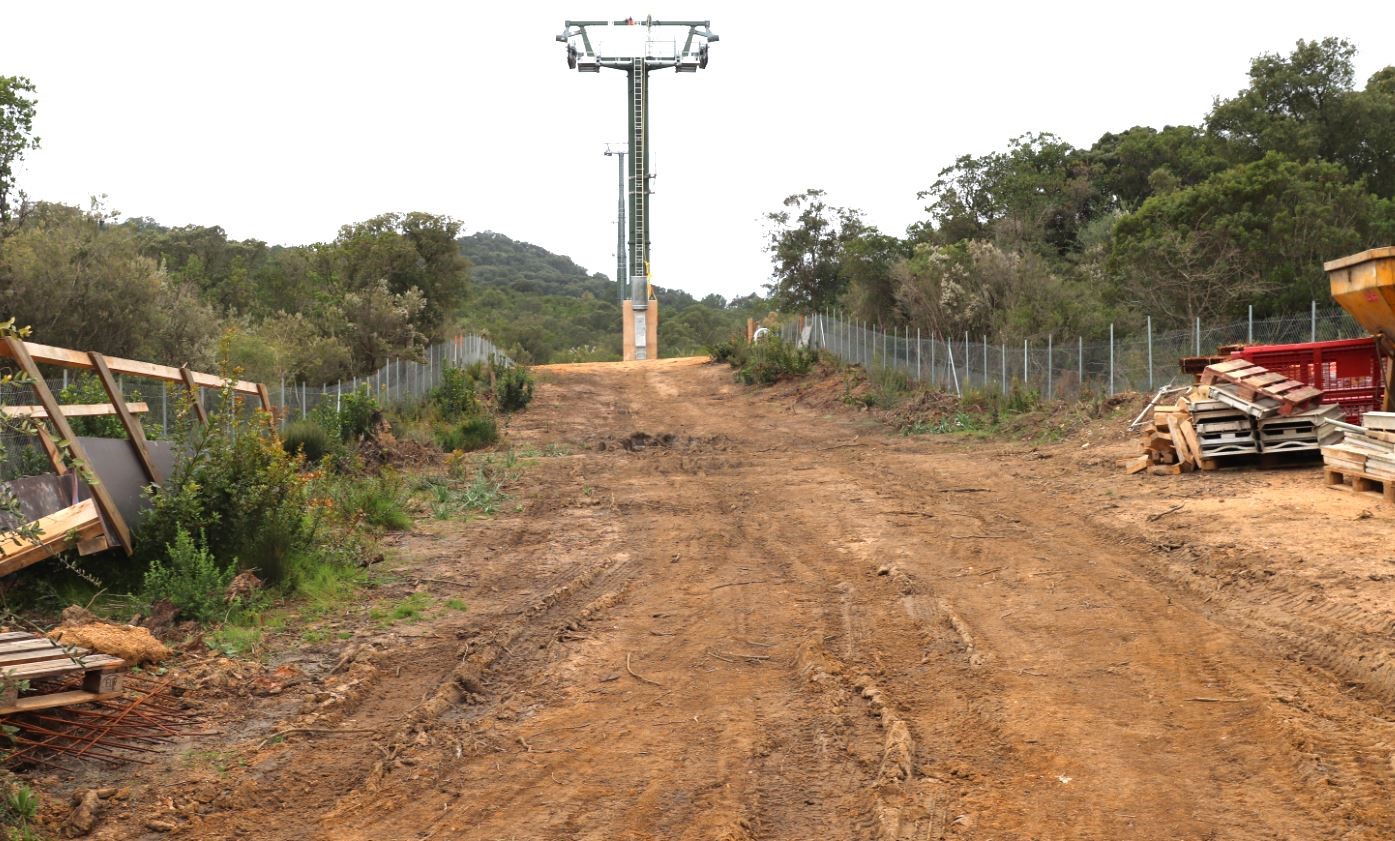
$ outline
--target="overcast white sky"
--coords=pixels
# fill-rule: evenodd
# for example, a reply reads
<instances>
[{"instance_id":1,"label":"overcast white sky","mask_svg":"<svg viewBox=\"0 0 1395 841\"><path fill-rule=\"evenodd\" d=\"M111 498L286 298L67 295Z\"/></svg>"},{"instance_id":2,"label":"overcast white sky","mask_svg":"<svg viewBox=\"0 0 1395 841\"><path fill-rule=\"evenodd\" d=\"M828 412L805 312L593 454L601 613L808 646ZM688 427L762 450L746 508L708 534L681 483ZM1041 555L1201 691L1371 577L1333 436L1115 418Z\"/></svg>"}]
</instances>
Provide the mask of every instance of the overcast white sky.
<instances>
[{"instance_id":1,"label":"overcast white sky","mask_svg":"<svg viewBox=\"0 0 1395 841\"><path fill-rule=\"evenodd\" d=\"M1297 39L1341 35L1358 44L1357 83L1395 59L1395 5L1387 2L942 3L657 1L638 7L580 0L515 3L345 2L49 2L5 3L0 74L30 76L38 86L40 151L32 153L19 177L30 197L79 203L101 192L124 215L153 217L165 224L220 224L234 237L293 244L332 239L340 225L391 210L425 210L460 218L468 231L494 230L569 256L592 271L614 274L616 161L602 156L606 142L625 138L625 76L617 70L585 75L566 70L564 47L553 40L566 18L707 18L720 36L708 69L693 75L657 74L651 96L655 190L652 229L654 282L698 294L754 292L770 276L762 217L790 193L821 186L835 203L861 208L881 228L898 233L923 215L915 194L960 153L986 153L1025 131L1048 130L1086 147L1105 131L1199 121L1215 97L1244 87L1249 58L1266 51L1287 53Z\"/></svg>"}]
</instances>

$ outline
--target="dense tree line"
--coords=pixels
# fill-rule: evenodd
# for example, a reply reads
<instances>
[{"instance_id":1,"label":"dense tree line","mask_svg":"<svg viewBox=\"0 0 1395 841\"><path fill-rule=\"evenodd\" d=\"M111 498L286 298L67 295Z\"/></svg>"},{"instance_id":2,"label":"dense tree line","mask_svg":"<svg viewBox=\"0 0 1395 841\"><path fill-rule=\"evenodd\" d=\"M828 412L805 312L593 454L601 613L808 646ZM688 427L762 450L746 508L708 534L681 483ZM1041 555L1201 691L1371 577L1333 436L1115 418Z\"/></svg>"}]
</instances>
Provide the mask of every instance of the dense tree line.
<instances>
[{"instance_id":1,"label":"dense tree line","mask_svg":"<svg viewBox=\"0 0 1395 841\"><path fill-rule=\"evenodd\" d=\"M258 240L233 240L219 226L167 226L148 218L124 219L96 199L88 209L28 199L17 189L13 165L36 146L34 84L21 77L0 77L0 316L33 327L36 341L212 369L225 357L257 380L324 383L370 372L392 358L417 358L431 341L458 329L485 331L504 349L524 362L620 358L620 308L612 282L540 247L488 232L463 236L460 221L426 213L389 213L342 227L332 241L299 246L274 246ZM698 301L682 292L662 290L664 354L696 353L740 327L748 314L765 315L757 298L729 305L717 295Z\"/></svg>"},{"instance_id":2,"label":"dense tree line","mask_svg":"<svg viewBox=\"0 0 1395 841\"><path fill-rule=\"evenodd\" d=\"M774 300L785 309L842 309L857 318L894 325L913 324L944 334L984 334L1011 339L1054 333L1097 335L1112 321L1128 326L1151 314L1156 325L1242 317L1250 304L1258 316L1293 311L1328 295L1322 261L1395 240L1395 67L1384 67L1359 88L1354 84L1353 44L1332 38L1299 42L1289 55L1262 55L1251 62L1248 86L1230 98L1217 98L1200 126L1137 127L1105 135L1088 148L1077 148L1051 133L1031 133L1012 139L1005 150L959 157L920 193L927 216L898 238L867 224L860 210L831 206L819 189L792 196L769 216Z\"/></svg>"}]
</instances>

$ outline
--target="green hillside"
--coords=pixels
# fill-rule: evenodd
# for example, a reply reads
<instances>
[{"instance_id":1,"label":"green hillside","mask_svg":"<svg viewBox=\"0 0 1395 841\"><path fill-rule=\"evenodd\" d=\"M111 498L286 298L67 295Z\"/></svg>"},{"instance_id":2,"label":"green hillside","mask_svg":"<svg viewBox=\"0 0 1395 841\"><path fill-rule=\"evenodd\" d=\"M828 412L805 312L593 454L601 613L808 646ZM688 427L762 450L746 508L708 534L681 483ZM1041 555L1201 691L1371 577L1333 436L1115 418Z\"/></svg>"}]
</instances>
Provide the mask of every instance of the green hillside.
<instances>
[{"instance_id":1,"label":"green hillside","mask_svg":"<svg viewBox=\"0 0 1395 841\"><path fill-rule=\"evenodd\" d=\"M621 357L620 306L615 283L603 274L590 273L567 257L495 232L482 232L458 238L461 253L471 262L472 290L458 320L463 329L483 332L524 362L596 361L617 360ZM743 328L747 316L762 317L769 311L764 300L754 295L728 302L717 294L698 299L683 291L655 287L661 312L660 345L662 357L701 354L706 347Z\"/></svg>"}]
</instances>

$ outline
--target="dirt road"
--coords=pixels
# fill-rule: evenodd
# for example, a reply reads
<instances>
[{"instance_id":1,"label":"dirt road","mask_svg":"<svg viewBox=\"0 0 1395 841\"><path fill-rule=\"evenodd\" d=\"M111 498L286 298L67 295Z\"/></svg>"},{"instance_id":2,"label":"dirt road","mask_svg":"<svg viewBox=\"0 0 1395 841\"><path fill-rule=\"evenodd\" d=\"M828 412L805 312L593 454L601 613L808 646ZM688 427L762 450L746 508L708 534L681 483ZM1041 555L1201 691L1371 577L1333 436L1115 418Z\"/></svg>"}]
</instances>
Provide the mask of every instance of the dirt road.
<instances>
[{"instance_id":1,"label":"dirt road","mask_svg":"<svg viewBox=\"0 0 1395 841\"><path fill-rule=\"evenodd\" d=\"M270 725L247 735L235 766L168 789L189 837L380 839L1374 839L1395 837L1390 613L1336 613L1304 595L1282 600L1253 587L1202 586L1198 566L1109 511L1107 489L1077 495L1063 462L890 435L849 413L814 410L732 384L729 370L692 361L543 368L538 400L509 430L516 445L564 444L567 455L535 459L500 515L476 523L430 522L403 543L406 584L469 604L341 658L342 702L310 721L318 729L259 745Z\"/></svg>"}]
</instances>

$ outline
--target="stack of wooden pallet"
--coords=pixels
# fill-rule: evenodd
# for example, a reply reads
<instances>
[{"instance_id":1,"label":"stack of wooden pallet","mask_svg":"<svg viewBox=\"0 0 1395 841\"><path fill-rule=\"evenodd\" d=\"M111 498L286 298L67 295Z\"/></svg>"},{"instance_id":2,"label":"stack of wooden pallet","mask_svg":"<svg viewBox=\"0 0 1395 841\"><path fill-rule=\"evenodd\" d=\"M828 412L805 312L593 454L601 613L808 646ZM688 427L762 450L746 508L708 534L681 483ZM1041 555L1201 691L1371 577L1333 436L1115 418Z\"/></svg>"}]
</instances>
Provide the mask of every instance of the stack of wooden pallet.
<instances>
[{"instance_id":1,"label":"stack of wooden pallet","mask_svg":"<svg viewBox=\"0 0 1395 841\"><path fill-rule=\"evenodd\" d=\"M1341 485L1349 478L1354 489L1360 491L1381 489L1386 499L1395 503L1395 413L1369 412L1362 417L1361 427L1336 421L1329 425L1339 437L1322 448L1325 480L1328 485Z\"/></svg>"},{"instance_id":2,"label":"stack of wooden pallet","mask_svg":"<svg viewBox=\"0 0 1395 841\"><path fill-rule=\"evenodd\" d=\"M1152 423L1144 428L1144 454L1128 463L1126 473L1149 471L1159 474L1176 474L1196 469L1215 470L1219 459L1286 452L1317 451L1336 436L1328 421L1342 418L1340 406L1321 404L1322 392L1237 358L1209 365L1201 372L1200 383L1186 391L1173 404L1154 408Z\"/></svg>"},{"instance_id":3,"label":"stack of wooden pallet","mask_svg":"<svg viewBox=\"0 0 1395 841\"><path fill-rule=\"evenodd\" d=\"M1193 398L1200 398L1199 387L1187 391L1174 403L1154 407L1151 422L1144 424L1142 438L1144 453L1127 464L1126 473L1137 473L1146 470L1160 474L1175 474L1198 469L1215 469L1216 464L1202 454L1202 446L1191 415Z\"/></svg>"},{"instance_id":4,"label":"stack of wooden pallet","mask_svg":"<svg viewBox=\"0 0 1395 841\"><path fill-rule=\"evenodd\" d=\"M1322 390L1261 367L1243 359L1231 359L1209 365L1202 371L1200 382L1203 386L1217 385L1221 388L1212 396L1250 412L1250 406L1273 408L1281 417L1303 412L1319 405L1323 394Z\"/></svg>"}]
</instances>

